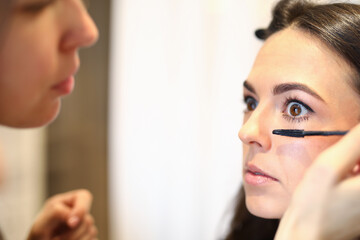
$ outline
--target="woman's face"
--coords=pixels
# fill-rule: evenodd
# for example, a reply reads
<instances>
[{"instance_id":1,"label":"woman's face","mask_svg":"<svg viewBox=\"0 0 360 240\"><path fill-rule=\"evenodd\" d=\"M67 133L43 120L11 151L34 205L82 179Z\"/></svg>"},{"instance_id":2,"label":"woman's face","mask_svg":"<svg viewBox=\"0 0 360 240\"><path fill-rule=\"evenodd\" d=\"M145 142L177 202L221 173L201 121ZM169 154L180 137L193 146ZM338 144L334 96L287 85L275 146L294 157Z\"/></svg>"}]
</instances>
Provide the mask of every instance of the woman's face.
<instances>
[{"instance_id":1,"label":"woman's face","mask_svg":"<svg viewBox=\"0 0 360 240\"><path fill-rule=\"evenodd\" d=\"M244 85L244 98L247 108L244 117L244 123L239 133L239 137L243 143L244 159L243 163L244 175L243 180L246 196L246 204L250 212L257 216L265 218L281 218L288 206L291 196L306 170L318 155L322 151L340 139L336 136L326 137L316 136L301 138L295 138L273 135L271 130L278 129L333 130L348 130L358 123L360 114L360 104L359 97L352 88L350 82L352 70L347 64L334 53L325 47L317 40L297 30L286 29L270 37L259 52L252 69Z\"/></svg>"},{"instance_id":2,"label":"woman's face","mask_svg":"<svg viewBox=\"0 0 360 240\"><path fill-rule=\"evenodd\" d=\"M81 0L17 0L14 7L0 41L0 124L16 127L31 127L42 126L55 118L60 108L60 98L72 91L74 84L74 76L79 67L78 48L92 45L98 39L98 31Z\"/></svg>"}]
</instances>

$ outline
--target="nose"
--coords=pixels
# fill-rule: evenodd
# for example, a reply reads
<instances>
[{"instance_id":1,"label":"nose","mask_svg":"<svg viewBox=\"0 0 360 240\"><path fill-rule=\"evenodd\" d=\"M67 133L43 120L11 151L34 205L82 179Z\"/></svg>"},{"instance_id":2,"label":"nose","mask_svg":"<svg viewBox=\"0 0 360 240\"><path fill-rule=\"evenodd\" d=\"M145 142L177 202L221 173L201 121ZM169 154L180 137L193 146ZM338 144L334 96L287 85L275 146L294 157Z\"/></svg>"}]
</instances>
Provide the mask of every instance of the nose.
<instances>
[{"instance_id":1,"label":"nose","mask_svg":"<svg viewBox=\"0 0 360 240\"><path fill-rule=\"evenodd\" d=\"M66 51L69 50L75 50L84 47L88 47L94 44L97 40L99 35L98 30L93 20L88 13L82 1L76 0L70 0L68 1L63 1L64 5L67 5L63 8L65 9L61 17L65 22L66 26L65 31L61 40L61 49Z\"/></svg>"},{"instance_id":2,"label":"nose","mask_svg":"<svg viewBox=\"0 0 360 240\"><path fill-rule=\"evenodd\" d=\"M262 151L267 151L271 149L271 140L270 133L271 135L271 130L269 126L271 126L271 121L269 118L270 114L267 114L265 110L260 109L259 105L252 113L246 113L250 116L245 116L243 124L241 128L238 133L239 139L245 144L250 146L254 146L262 149Z\"/></svg>"}]
</instances>

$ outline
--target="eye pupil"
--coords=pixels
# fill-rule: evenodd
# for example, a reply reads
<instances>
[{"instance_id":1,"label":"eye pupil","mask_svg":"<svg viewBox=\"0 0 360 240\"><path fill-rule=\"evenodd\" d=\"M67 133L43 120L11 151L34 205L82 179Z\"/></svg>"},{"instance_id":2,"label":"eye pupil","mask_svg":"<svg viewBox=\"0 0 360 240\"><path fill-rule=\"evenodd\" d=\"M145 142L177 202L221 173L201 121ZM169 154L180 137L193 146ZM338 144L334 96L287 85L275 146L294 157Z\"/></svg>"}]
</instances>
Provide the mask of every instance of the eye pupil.
<instances>
[{"instance_id":1,"label":"eye pupil","mask_svg":"<svg viewBox=\"0 0 360 240\"><path fill-rule=\"evenodd\" d=\"M253 111L256 107L256 103L253 101L248 101L247 104L247 108L249 111Z\"/></svg>"},{"instance_id":2,"label":"eye pupil","mask_svg":"<svg viewBox=\"0 0 360 240\"><path fill-rule=\"evenodd\" d=\"M290 113L292 116L296 116L300 115L302 110L300 105L298 104L293 104L290 108Z\"/></svg>"}]
</instances>

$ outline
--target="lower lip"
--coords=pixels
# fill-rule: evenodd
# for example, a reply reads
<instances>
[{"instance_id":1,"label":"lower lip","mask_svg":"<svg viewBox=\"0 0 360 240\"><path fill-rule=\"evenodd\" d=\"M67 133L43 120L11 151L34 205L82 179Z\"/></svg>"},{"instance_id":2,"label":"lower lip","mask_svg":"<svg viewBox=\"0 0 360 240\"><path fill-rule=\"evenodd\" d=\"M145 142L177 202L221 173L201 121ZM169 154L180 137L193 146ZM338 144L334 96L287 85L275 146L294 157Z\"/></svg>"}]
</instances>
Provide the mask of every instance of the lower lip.
<instances>
[{"instance_id":1,"label":"lower lip","mask_svg":"<svg viewBox=\"0 0 360 240\"><path fill-rule=\"evenodd\" d=\"M54 86L53 89L60 93L60 94L65 95L69 94L73 91L74 85L74 77L72 76Z\"/></svg>"},{"instance_id":2,"label":"lower lip","mask_svg":"<svg viewBox=\"0 0 360 240\"><path fill-rule=\"evenodd\" d=\"M244 176L244 180L247 184L252 185L261 185L270 183L277 182L277 179L275 179L271 177L263 175L257 175L252 172L247 171Z\"/></svg>"}]
</instances>

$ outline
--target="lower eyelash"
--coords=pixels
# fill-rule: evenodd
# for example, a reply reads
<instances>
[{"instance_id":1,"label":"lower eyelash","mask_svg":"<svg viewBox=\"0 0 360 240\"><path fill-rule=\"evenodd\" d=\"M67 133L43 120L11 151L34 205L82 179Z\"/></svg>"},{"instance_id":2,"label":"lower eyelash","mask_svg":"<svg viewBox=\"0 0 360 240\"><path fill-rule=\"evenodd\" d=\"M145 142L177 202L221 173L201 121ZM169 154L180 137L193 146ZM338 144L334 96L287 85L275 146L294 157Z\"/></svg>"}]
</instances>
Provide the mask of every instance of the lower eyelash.
<instances>
[{"instance_id":1,"label":"lower eyelash","mask_svg":"<svg viewBox=\"0 0 360 240\"><path fill-rule=\"evenodd\" d=\"M282 114L284 115L282 115L284 119L290 122L294 122L299 123L303 121L308 121L309 119L309 117L308 116L296 117L292 117L284 113Z\"/></svg>"}]
</instances>

